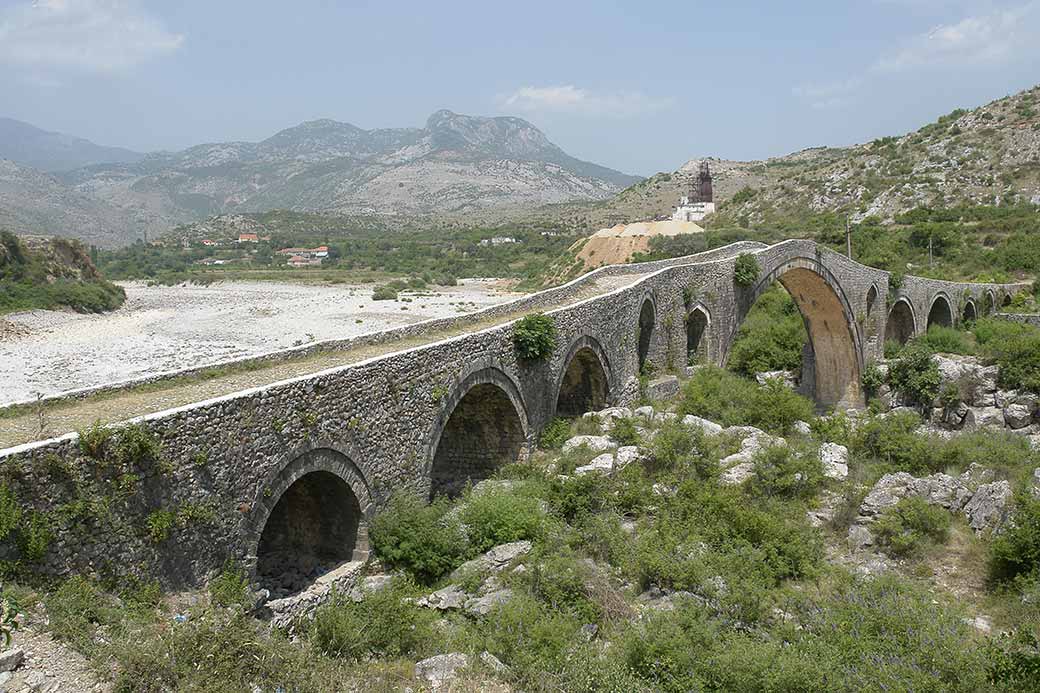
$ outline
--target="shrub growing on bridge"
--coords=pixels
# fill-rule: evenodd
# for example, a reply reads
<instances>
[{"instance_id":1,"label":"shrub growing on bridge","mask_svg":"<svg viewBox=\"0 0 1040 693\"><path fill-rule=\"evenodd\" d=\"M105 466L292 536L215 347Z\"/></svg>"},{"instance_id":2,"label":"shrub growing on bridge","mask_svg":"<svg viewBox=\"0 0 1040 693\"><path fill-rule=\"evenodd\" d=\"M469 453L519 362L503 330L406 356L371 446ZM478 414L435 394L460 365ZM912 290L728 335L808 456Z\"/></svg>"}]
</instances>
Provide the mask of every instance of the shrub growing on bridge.
<instances>
[{"instance_id":1,"label":"shrub growing on bridge","mask_svg":"<svg viewBox=\"0 0 1040 693\"><path fill-rule=\"evenodd\" d=\"M518 357L523 360L532 361L540 360L548 357L556 347L556 329L552 318L541 313L535 313L519 319L514 327L513 340Z\"/></svg>"},{"instance_id":2,"label":"shrub growing on bridge","mask_svg":"<svg viewBox=\"0 0 1040 693\"><path fill-rule=\"evenodd\" d=\"M734 280L738 285L747 287L752 285L757 279L760 272L760 268L755 256L749 253L743 253L737 257L734 267Z\"/></svg>"}]
</instances>

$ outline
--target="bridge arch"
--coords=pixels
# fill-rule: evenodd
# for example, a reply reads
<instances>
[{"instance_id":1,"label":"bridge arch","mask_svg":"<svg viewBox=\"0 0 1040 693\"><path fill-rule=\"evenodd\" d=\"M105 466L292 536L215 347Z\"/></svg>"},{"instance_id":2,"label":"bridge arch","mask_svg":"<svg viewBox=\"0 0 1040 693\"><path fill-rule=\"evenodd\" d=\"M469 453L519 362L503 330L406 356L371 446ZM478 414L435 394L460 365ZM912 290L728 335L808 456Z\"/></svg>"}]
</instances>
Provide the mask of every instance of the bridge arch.
<instances>
[{"instance_id":1,"label":"bridge arch","mask_svg":"<svg viewBox=\"0 0 1040 693\"><path fill-rule=\"evenodd\" d=\"M879 293L876 283L869 288L866 297L866 316L868 320L875 316L878 301Z\"/></svg>"},{"instance_id":2,"label":"bridge arch","mask_svg":"<svg viewBox=\"0 0 1040 693\"><path fill-rule=\"evenodd\" d=\"M996 302L994 290L990 289L986 291L983 306L983 314L988 316L995 312Z\"/></svg>"},{"instance_id":3,"label":"bridge arch","mask_svg":"<svg viewBox=\"0 0 1040 693\"><path fill-rule=\"evenodd\" d=\"M364 475L346 454L330 445L305 445L287 456L287 461L277 467L261 490L253 507L247 539L251 553L249 561L258 580L271 590L292 593L304 588L322 573L340 564L365 557L368 549L367 525L374 508L370 489Z\"/></svg>"},{"instance_id":4,"label":"bridge arch","mask_svg":"<svg viewBox=\"0 0 1040 693\"><path fill-rule=\"evenodd\" d=\"M974 298L968 298L965 302L963 307L961 319L962 323L969 323L977 321L978 317L978 314Z\"/></svg>"},{"instance_id":5,"label":"bridge arch","mask_svg":"<svg viewBox=\"0 0 1040 693\"><path fill-rule=\"evenodd\" d=\"M526 445L529 433L529 418L518 385L498 366L478 366L464 377L444 405L436 422L429 450L430 496L456 495L462 491L468 482L489 478L499 466L522 460L526 454Z\"/></svg>"},{"instance_id":6,"label":"bridge arch","mask_svg":"<svg viewBox=\"0 0 1040 693\"><path fill-rule=\"evenodd\" d=\"M839 282L819 259L798 256L784 260L760 279L749 296L749 300L738 308L739 318L727 343L727 353L743 320L758 297L775 281L779 281L791 296L803 318L808 336L808 345L812 353L811 365L814 388L813 396L818 405L825 407L849 408L862 406L861 377L862 351L850 304Z\"/></svg>"},{"instance_id":7,"label":"bridge arch","mask_svg":"<svg viewBox=\"0 0 1040 693\"><path fill-rule=\"evenodd\" d=\"M698 302L688 313L686 319L686 340L687 360L691 363L695 360L705 362L710 359L708 332L711 322L711 315L707 307Z\"/></svg>"},{"instance_id":8,"label":"bridge arch","mask_svg":"<svg viewBox=\"0 0 1040 693\"><path fill-rule=\"evenodd\" d=\"M560 373L556 380L556 393L555 412L556 416L575 417L589 411L604 409L611 400L613 376L607 355L599 341L588 335L583 335L573 342L566 353Z\"/></svg>"},{"instance_id":9,"label":"bridge arch","mask_svg":"<svg viewBox=\"0 0 1040 693\"><path fill-rule=\"evenodd\" d=\"M886 323L885 337L886 341L893 341L903 345L916 335L916 316L912 305L906 297L902 297L891 307Z\"/></svg>"},{"instance_id":10,"label":"bridge arch","mask_svg":"<svg viewBox=\"0 0 1040 693\"><path fill-rule=\"evenodd\" d=\"M656 325L656 305L651 295L647 294L643 298L640 308L637 326L637 349L638 367L641 372L648 359L653 335Z\"/></svg>"},{"instance_id":11,"label":"bridge arch","mask_svg":"<svg viewBox=\"0 0 1040 693\"><path fill-rule=\"evenodd\" d=\"M1001 309L1009 307L1012 303L1012 295L1008 292L1002 292Z\"/></svg>"},{"instance_id":12,"label":"bridge arch","mask_svg":"<svg viewBox=\"0 0 1040 693\"><path fill-rule=\"evenodd\" d=\"M927 316L926 325L926 330L933 325L938 325L944 327L952 327L954 323L953 312L949 299L944 292L939 292L933 299Z\"/></svg>"}]
</instances>

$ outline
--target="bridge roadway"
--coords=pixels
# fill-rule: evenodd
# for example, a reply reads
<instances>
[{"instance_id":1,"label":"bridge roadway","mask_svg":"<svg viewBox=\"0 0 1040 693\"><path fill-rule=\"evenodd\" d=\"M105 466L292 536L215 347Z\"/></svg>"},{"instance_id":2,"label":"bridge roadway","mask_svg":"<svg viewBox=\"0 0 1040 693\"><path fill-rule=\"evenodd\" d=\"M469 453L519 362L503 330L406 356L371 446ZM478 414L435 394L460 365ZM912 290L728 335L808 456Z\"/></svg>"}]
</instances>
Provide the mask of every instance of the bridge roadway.
<instances>
[{"instance_id":1,"label":"bridge roadway","mask_svg":"<svg viewBox=\"0 0 1040 693\"><path fill-rule=\"evenodd\" d=\"M395 491L408 490L428 496L449 495L526 456L543 428L557 416L573 416L612 404L631 404L639 395L641 371L678 369L690 360L724 365L743 320L759 296L776 280L788 290L803 318L809 338L803 354L802 385L823 410L862 407L861 373L865 364L882 357L885 340L905 341L935 325L954 326L992 313L1030 285L947 282L909 276L897 278L804 239L767 246L749 241L673 260L601 268L566 284L466 315L433 320L347 340L322 343L198 370L30 403L0 411L0 486L17 499L26 522L48 527L54 539L32 569L45 573L86 572L119 581L130 575L158 579L171 588L200 585L232 559L261 582L297 570L304 572L365 556L368 524ZM519 359L513 343L511 321L535 311L548 313L557 329L557 348L536 362ZM82 445L76 433L98 420L109 425L134 420L154 443L156 455L116 428L100 451ZM741 254L753 254L759 271L754 282L737 282L735 268ZM19 559L18 531L0 539L0 559ZM147 531L157 518L177 518L164 537Z\"/></svg>"}]
</instances>

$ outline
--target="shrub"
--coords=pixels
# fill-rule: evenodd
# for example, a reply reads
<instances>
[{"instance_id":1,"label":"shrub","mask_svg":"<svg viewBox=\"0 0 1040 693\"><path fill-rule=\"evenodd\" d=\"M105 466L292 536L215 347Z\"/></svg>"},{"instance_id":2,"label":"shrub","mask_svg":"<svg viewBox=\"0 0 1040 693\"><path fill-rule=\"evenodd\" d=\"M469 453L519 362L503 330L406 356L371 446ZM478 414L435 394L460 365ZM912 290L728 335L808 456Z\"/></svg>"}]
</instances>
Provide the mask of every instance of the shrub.
<instances>
[{"instance_id":1,"label":"shrub","mask_svg":"<svg viewBox=\"0 0 1040 693\"><path fill-rule=\"evenodd\" d=\"M650 456L652 460L652 467L655 472L678 470L684 467L690 467L702 478L713 477L717 469L714 457L708 454L706 441L703 431L699 428L687 426L675 421L670 421L658 429L650 444Z\"/></svg>"},{"instance_id":2,"label":"shrub","mask_svg":"<svg viewBox=\"0 0 1040 693\"><path fill-rule=\"evenodd\" d=\"M812 403L777 381L769 381L763 387L713 366L708 366L697 370L683 388L680 413L699 416L715 421L724 426L741 425L753 425L781 435L787 434L795 421L812 419L814 411Z\"/></svg>"},{"instance_id":3,"label":"shrub","mask_svg":"<svg viewBox=\"0 0 1040 693\"><path fill-rule=\"evenodd\" d=\"M627 446L638 445L641 441L641 437L634 420L629 417L623 417L614 420L610 433L610 438L617 442L619 446Z\"/></svg>"},{"instance_id":4,"label":"shrub","mask_svg":"<svg viewBox=\"0 0 1040 693\"><path fill-rule=\"evenodd\" d=\"M893 388L910 400L922 406L929 406L937 397L941 380L937 363L932 357L932 353L924 344L914 343L907 346L890 366L889 379Z\"/></svg>"},{"instance_id":5,"label":"shrub","mask_svg":"<svg viewBox=\"0 0 1040 693\"><path fill-rule=\"evenodd\" d=\"M176 515L171 511L162 509L158 509L151 512L146 519L146 529L148 538L154 543L160 543L168 539L174 526L176 519Z\"/></svg>"},{"instance_id":6,"label":"shrub","mask_svg":"<svg viewBox=\"0 0 1040 693\"><path fill-rule=\"evenodd\" d=\"M1040 642L1034 629L1027 627L1022 627L1011 633L1002 633L999 637L990 639L986 647L987 677L990 683L1000 686L1007 690L1040 690Z\"/></svg>"},{"instance_id":7,"label":"shrub","mask_svg":"<svg viewBox=\"0 0 1040 693\"><path fill-rule=\"evenodd\" d=\"M457 520L446 516L450 506L444 498L428 504L410 492L400 492L392 496L387 506L374 519L369 530L374 554L391 567L404 569L417 580L425 584L431 583L460 564L468 554L465 537Z\"/></svg>"},{"instance_id":8,"label":"shrub","mask_svg":"<svg viewBox=\"0 0 1040 693\"><path fill-rule=\"evenodd\" d=\"M535 313L524 317L517 321L513 330L513 343L518 356L521 360L534 361L544 359L551 355L556 346L556 329L555 324L551 317L540 313Z\"/></svg>"},{"instance_id":9,"label":"shrub","mask_svg":"<svg viewBox=\"0 0 1040 693\"><path fill-rule=\"evenodd\" d=\"M968 333L948 327L933 325L928 328L926 334L914 340L915 343L923 345L933 353L946 353L967 355L975 353L975 347L967 338Z\"/></svg>"},{"instance_id":10,"label":"shrub","mask_svg":"<svg viewBox=\"0 0 1040 693\"><path fill-rule=\"evenodd\" d=\"M112 437L112 430L106 426L102 424L100 420L96 420L86 429L78 431L79 443L80 449L83 454L96 460L103 460L107 443Z\"/></svg>"},{"instance_id":11,"label":"shrub","mask_svg":"<svg viewBox=\"0 0 1040 693\"><path fill-rule=\"evenodd\" d=\"M567 522L572 523L581 518L600 512L611 504L611 490L609 480L597 474L580 475L561 478L554 478L550 481L546 498L553 513Z\"/></svg>"},{"instance_id":12,"label":"shrub","mask_svg":"<svg viewBox=\"0 0 1040 693\"><path fill-rule=\"evenodd\" d=\"M546 518L539 499L518 494L514 491L492 490L477 494L468 494L461 509L461 518L466 527L470 545L475 552L483 552L497 545L522 540L539 540L546 532Z\"/></svg>"},{"instance_id":13,"label":"shrub","mask_svg":"<svg viewBox=\"0 0 1040 693\"><path fill-rule=\"evenodd\" d=\"M991 350L995 357L999 370L998 382L1003 387L1013 389L1024 389L1040 393L1040 334L1032 334L1003 342L992 346Z\"/></svg>"},{"instance_id":14,"label":"shrub","mask_svg":"<svg viewBox=\"0 0 1040 693\"><path fill-rule=\"evenodd\" d=\"M876 520L871 529L878 542L885 552L895 557L915 555L927 543L945 543L950 523L950 515L946 510L929 504L919 496L901 498L898 503L885 510Z\"/></svg>"},{"instance_id":15,"label":"shrub","mask_svg":"<svg viewBox=\"0 0 1040 693\"><path fill-rule=\"evenodd\" d=\"M251 601L248 578L244 570L228 562L221 573L209 583L208 587L212 601L220 606L229 607L235 605L245 608L249 606Z\"/></svg>"},{"instance_id":16,"label":"shrub","mask_svg":"<svg viewBox=\"0 0 1040 693\"><path fill-rule=\"evenodd\" d=\"M740 286L748 287L754 284L758 277L760 272L760 268L755 255L748 253L741 253L735 261L734 270L734 280Z\"/></svg>"},{"instance_id":17,"label":"shrub","mask_svg":"<svg viewBox=\"0 0 1040 693\"><path fill-rule=\"evenodd\" d=\"M885 374L875 363L871 362L865 366L861 375L861 380L864 390L868 397L874 397L885 383L886 379Z\"/></svg>"},{"instance_id":18,"label":"shrub","mask_svg":"<svg viewBox=\"0 0 1040 693\"><path fill-rule=\"evenodd\" d=\"M593 577L587 564L578 561L574 556L567 553L556 553L536 562L525 575L534 596L555 612L560 612L574 616L583 623L598 623L603 615L602 609L591 596L590 590Z\"/></svg>"},{"instance_id":19,"label":"shrub","mask_svg":"<svg viewBox=\"0 0 1040 693\"><path fill-rule=\"evenodd\" d=\"M356 662L372 657L414 657L429 647L435 636L431 628L432 614L405 601L411 590L407 584L395 581L391 586L366 594L363 601L355 602L347 596L339 596L316 610L311 628L311 639L326 655L345 658Z\"/></svg>"},{"instance_id":20,"label":"shrub","mask_svg":"<svg viewBox=\"0 0 1040 693\"><path fill-rule=\"evenodd\" d=\"M752 494L758 496L774 496L791 499L813 497L823 483L823 468L818 455L807 452L803 454L785 445L774 445L764 448L753 456L754 474L747 487Z\"/></svg>"},{"instance_id":21,"label":"shrub","mask_svg":"<svg viewBox=\"0 0 1040 693\"><path fill-rule=\"evenodd\" d=\"M539 438L539 444L543 449L554 450L561 448L564 443L570 436L570 422L563 418L554 418L542 431Z\"/></svg>"},{"instance_id":22,"label":"shrub","mask_svg":"<svg viewBox=\"0 0 1040 693\"><path fill-rule=\"evenodd\" d=\"M522 677L537 681L543 680L547 672L555 671L560 667L572 643L577 641L581 621L569 614L557 612L545 606L533 597L518 593L510 600L494 609L484 622L480 633L483 647L516 671Z\"/></svg>"},{"instance_id":23,"label":"shrub","mask_svg":"<svg viewBox=\"0 0 1040 693\"><path fill-rule=\"evenodd\" d=\"M379 285L373 291L372 300L376 301L393 300L397 300L398 296L398 290L389 285Z\"/></svg>"},{"instance_id":24,"label":"shrub","mask_svg":"<svg viewBox=\"0 0 1040 693\"><path fill-rule=\"evenodd\" d=\"M0 484L0 540L6 538L20 523L22 516L22 509L15 495L6 485Z\"/></svg>"},{"instance_id":25,"label":"shrub","mask_svg":"<svg viewBox=\"0 0 1040 693\"><path fill-rule=\"evenodd\" d=\"M989 578L993 584L1005 584L1019 578L1038 577L1040 565L1040 500L1022 492L1015 497L1012 518L1005 526L1002 532L994 538L991 547L989 566Z\"/></svg>"},{"instance_id":26,"label":"shrub","mask_svg":"<svg viewBox=\"0 0 1040 693\"><path fill-rule=\"evenodd\" d=\"M885 359L892 359L897 358L904 348L903 344L896 340L885 340L883 347L883 351Z\"/></svg>"},{"instance_id":27,"label":"shrub","mask_svg":"<svg viewBox=\"0 0 1040 693\"><path fill-rule=\"evenodd\" d=\"M49 628L55 637L70 644L78 651L88 655L99 647L94 637L96 625L112 621L112 611L108 601L93 582L82 576L74 576L66 581L53 593L44 600L49 618Z\"/></svg>"},{"instance_id":28,"label":"shrub","mask_svg":"<svg viewBox=\"0 0 1040 693\"><path fill-rule=\"evenodd\" d=\"M797 371L801 368L803 348L808 338L800 312L790 295L778 285L774 284L760 296L746 316L731 347L728 363L729 369L750 377L758 373L779 370Z\"/></svg>"},{"instance_id":29,"label":"shrub","mask_svg":"<svg viewBox=\"0 0 1040 693\"><path fill-rule=\"evenodd\" d=\"M38 562L45 556L50 543L53 537L50 524L44 514L32 511L19 529L17 543L22 556L29 562Z\"/></svg>"},{"instance_id":30,"label":"shrub","mask_svg":"<svg viewBox=\"0 0 1040 693\"><path fill-rule=\"evenodd\" d=\"M852 436L850 453L855 457L872 462L877 466L876 473L905 471L917 476L925 475L938 471L946 464L936 455L937 448L933 440L919 434L915 431L920 424L920 418L912 413L899 413L880 417L873 417L858 428Z\"/></svg>"},{"instance_id":31,"label":"shrub","mask_svg":"<svg viewBox=\"0 0 1040 693\"><path fill-rule=\"evenodd\" d=\"M132 424L119 429L116 434L115 451L116 458L119 463L129 467L138 466L157 461L160 456L161 449L159 441L143 426L139 424Z\"/></svg>"}]
</instances>

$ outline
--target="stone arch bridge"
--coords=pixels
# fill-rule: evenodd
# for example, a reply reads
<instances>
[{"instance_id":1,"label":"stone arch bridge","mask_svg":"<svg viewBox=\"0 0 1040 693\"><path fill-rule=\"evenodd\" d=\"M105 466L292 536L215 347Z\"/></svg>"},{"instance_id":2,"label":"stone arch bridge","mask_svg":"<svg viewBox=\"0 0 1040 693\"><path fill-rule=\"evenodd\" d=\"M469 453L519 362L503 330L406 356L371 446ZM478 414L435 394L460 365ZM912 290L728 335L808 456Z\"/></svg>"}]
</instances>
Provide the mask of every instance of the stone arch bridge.
<instances>
[{"instance_id":1,"label":"stone arch bridge","mask_svg":"<svg viewBox=\"0 0 1040 693\"><path fill-rule=\"evenodd\" d=\"M471 316L429 322L365 339L384 343L384 353L352 363L146 413L130 408L110 415L111 422L131 420L160 441L162 462L134 472L141 484L131 500L114 500L129 522L71 515L63 510L75 504L77 486L61 475L103 478L74 433L42 441L1 432L12 419L0 419L1 460L5 480L27 508L49 518L56 536L40 567L48 571L141 572L154 574L172 585L199 584L231 559L241 562L260 579L298 561L327 565L365 556L368 521L396 489L411 489L424 495L455 493L469 481L483 479L503 464L523 459L543 427L554 418L633 401L638 395L640 370L651 364L659 371L682 368L691 360L724 364L740 324L757 297L775 280L783 284L795 300L807 326L806 379L820 407L849 408L863 406L859 374L866 363L881 357L885 339L905 341L933 324L954 325L994 311L1028 285L954 283L907 276L895 287L888 273L862 265L810 241L793 240L767 246L751 241L668 261L601 268L569 283ZM531 363L518 360L512 342L512 321L520 314L543 309L555 322L559 345L547 359ZM742 253L754 254L761 272L752 286L738 286L734 280L734 262ZM73 412L100 396L112 398L138 387L129 383L114 393L92 393L60 404ZM157 511L173 519L167 537L146 531ZM455 335L410 346L407 339L450 326Z\"/></svg>"}]
</instances>

